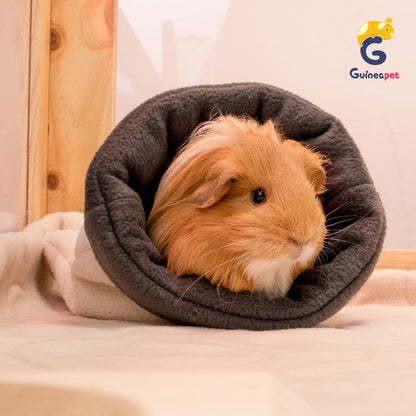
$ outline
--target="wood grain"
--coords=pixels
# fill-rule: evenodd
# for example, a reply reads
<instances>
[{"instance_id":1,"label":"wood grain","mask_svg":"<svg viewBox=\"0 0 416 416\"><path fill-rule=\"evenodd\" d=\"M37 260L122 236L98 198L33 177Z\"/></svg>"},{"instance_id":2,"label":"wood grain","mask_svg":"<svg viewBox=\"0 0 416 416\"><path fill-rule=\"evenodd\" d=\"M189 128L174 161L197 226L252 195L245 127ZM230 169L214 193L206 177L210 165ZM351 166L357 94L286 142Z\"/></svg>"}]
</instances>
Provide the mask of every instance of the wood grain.
<instances>
[{"instance_id":1,"label":"wood grain","mask_svg":"<svg viewBox=\"0 0 416 416\"><path fill-rule=\"evenodd\" d=\"M30 64L29 59L30 55L31 21L31 0L25 0L22 5L23 9L23 13L21 25L21 57L20 90L20 120L21 124L20 129L19 158L19 189L18 212L18 230L23 229L27 222L28 195L27 191L28 187L28 146L29 124L29 108Z\"/></svg>"},{"instance_id":2,"label":"wood grain","mask_svg":"<svg viewBox=\"0 0 416 416\"><path fill-rule=\"evenodd\" d=\"M383 250L377 263L376 268L381 269L393 268L400 269L416 269L416 250Z\"/></svg>"},{"instance_id":3,"label":"wood grain","mask_svg":"<svg viewBox=\"0 0 416 416\"><path fill-rule=\"evenodd\" d=\"M47 179L48 186L47 209L48 213L59 211L83 211L84 201L84 185L87 168L96 150L111 131L114 125L115 87L115 2L111 0L52 0L51 23L51 32L49 120L48 172Z\"/></svg>"},{"instance_id":4,"label":"wood grain","mask_svg":"<svg viewBox=\"0 0 416 416\"><path fill-rule=\"evenodd\" d=\"M41 218L47 213L47 179L48 145L49 71L50 41L50 1L32 0L31 17L30 73L29 112L28 165L28 181L27 185L28 205L27 221L31 222Z\"/></svg>"}]
</instances>

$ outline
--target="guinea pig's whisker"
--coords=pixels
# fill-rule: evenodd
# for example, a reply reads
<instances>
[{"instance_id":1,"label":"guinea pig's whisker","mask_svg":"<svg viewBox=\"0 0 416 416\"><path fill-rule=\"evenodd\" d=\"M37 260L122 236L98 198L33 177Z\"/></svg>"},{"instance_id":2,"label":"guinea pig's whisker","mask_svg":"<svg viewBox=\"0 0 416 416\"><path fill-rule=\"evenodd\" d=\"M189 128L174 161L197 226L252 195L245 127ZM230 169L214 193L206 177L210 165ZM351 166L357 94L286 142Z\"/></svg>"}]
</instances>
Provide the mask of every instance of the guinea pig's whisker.
<instances>
[{"instance_id":1,"label":"guinea pig's whisker","mask_svg":"<svg viewBox=\"0 0 416 416\"><path fill-rule=\"evenodd\" d=\"M323 247L327 247L328 245L334 247L334 248L338 248L335 244L332 239L326 239L325 242L325 246Z\"/></svg>"},{"instance_id":2,"label":"guinea pig's whisker","mask_svg":"<svg viewBox=\"0 0 416 416\"><path fill-rule=\"evenodd\" d=\"M332 221L341 220L349 220L354 219L354 217L349 215L341 215L343 216L328 217L326 218L327 224L331 223Z\"/></svg>"},{"instance_id":3,"label":"guinea pig's whisker","mask_svg":"<svg viewBox=\"0 0 416 416\"><path fill-rule=\"evenodd\" d=\"M233 301L228 301L221 297L220 292L220 287L218 284L216 288L217 295L220 300L225 303L232 304L233 304L235 300L235 295L236 297L237 293L234 293L234 297Z\"/></svg>"},{"instance_id":4,"label":"guinea pig's whisker","mask_svg":"<svg viewBox=\"0 0 416 416\"><path fill-rule=\"evenodd\" d=\"M330 262L329 261L330 256L328 255L335 255L335 254L331 249L327 248L324 251L324 253L326 257L326 262Z\"/></svg>"},{"instance_id":5,"label":"guinea pig's whisker","mask_svg":"<svg viewBox=\"0 0 416 416\"><path fill-rule=\"evenodd\" d=\"M338 254L342 251L342 249L333 243L336 242L350 243L350 241L342 239L331 237L333 236L326 235L324 238L324 247L321 251L317 257L316 261L316 265L320 265L328 262L329 260L328 254L332 254L336 256Z\"/></svg>"},{"instance_id":6,"label":"guinea pig's whisker","mask_svg":"<svg viewBox=\"0 0 416 416\"><path fill-rule=\"evenodd\" d=\"M324 260L322 256L324 253L321 251L315 260L315 262L314 266L316 267L321 265L324 264Z\"/></svg>"},{"instance_id":7,"label":"guinea pig's whisker","mask_svg":"<svg viewBox=\"0 0 416 416\"><path fill-rule=\"evenodd\" d=\"M316 269L319 268L319 276L323 275L322 274L322 268L320 268L320 267L323 263L324 265L323 260L320 255L319 255L315 261L314 268L314 269L316 273Z\"/></svg>"},{"instance_id":8,"label":"guinea pig's whisker","mask_svg":"<svg viewBox=\"0 0 416 416\"><path fill-rule=\"evenodd\" d=\"M205 277L211 272L226 264L239 259L247 255L245 254L238 256L221 263L217 265L213 268L207 271L207 272L200 276L188 286L175 303L176 306L179 302L187 292L188 291L201 279Z\"/></svg>"},{"instance_id":9,"label":"guinea pig's whisker","mask_svg":"<svg viewBox=\"0 0 416 416\"><path fill-rule=\"evenodd\" d=\"M323 239L325 244L330 244L330 243L334 244L339 242L344 243L350 243L350 241L345 240L336 238L334 237L329 236Z\"/></svg>"},{"instance_id":10,"label":"guinea pig's whisker","mask_svg":"<svg viewBox=\"0 0 416 416\"><path fill-rule=\"evenodd\" d=\"M332 233L328 233L329 235L329 236L333 237L332 236L345 231L353 226L357 225L358 224L369 215L370 215L372 211L373 213L373 208L361 217L359 219L348 226L340 230L336 231Z\"/></svg>"},{"instance_id":11,"label":"guinea pig's whisker","mask_svg":"<svg viewBox=\"0 0 416 416\"><path fill-rule=\"evenodd\" d=\"M177 306L178 306L179 302L181 301L183 297L199 280L203 279L203 276L198 276L184 291L177 300L176 300L174 305Z\"/></svg>"},{"instance_id":12,"label":"guinea pig's whisker","mask_svg":"<svg viewBox=\"0 0 416 416\"><path fill-rule=\"evenodd\" d=\"M339 254L339 252L341 252L340 248L339 250L338 248L338 253L336 251L337 247L336 247L332 245L331 244L331 248L330 246L326 246L324 249L324 251L331 253L329 254L333 254L335 255Z\"/></svg>"},{"instance_id":13,"label":"guinea pig's whisker","mask_svg":"<svg viewBox=\"0 0 416 416\"><path fill-rule=\"evenodd\" d=\"M326 213L326 217L328 217L337 211L341 208L345 206L347 203L347 201L345 202L344 203L340 205L336 208L327 214Z\"/></svg>"},{"instance_id":14,"label":"guinea pig's whisker","mask_svg":"<svg viewBox=\"0 0 416 416\"><path fill-rule=\"evenodd\" d=\"M246 258L243 258L243 259L237 262L225 272L223 276L217 284L217 288L221 285L227 275L236 267L240 266L246 262ZM246 255L244 255L248 258L250 256ZM239 258L243 257L244 256L240 256Z\"/></svg>"},{"instance_id":15,"label":"guinea pig's whisker","mask_svg":"<svg viewBox=\"0 0 416 416\"><path fill-rule=\"evenodd\" d=\"M334 223L327 223L327 227L333 227L337 225L345 223L350 221L354 218L350 217L352 218L347 218Z\"/></svg>"},{"instance_id":16,"label":"guinea pig's whisker","mask_svg":"<svg viewBox=\"0 0 416 416\"><path fill-rule=\"evenodd\" d=\"M321 252L320 255L322 259L323 260L326 262L330 261L329 260L328 254L326 250L325 251L325 247ZM325 260L323 258L325 255Z\"/></svg>"},{"instance_id":17,"label":"guinea pig's whisker","mask_svg":"<svg viewBox=\"0 0 416 416\"><path fill-rule=\"evenodd\" d=\"M347 240L331 237L333 236L327 236L329 237L325 237L324 241L326 242L330 242L334 241L339 242L350 243L352 242Z\"/></svg>"},{"instance_id":18,"label":"guinea pig's whisker","mask_svg":"<svg viewBox=\"0 0 416 416\"><path fill-rule=\"evenodd\" d=\"M221 279L217 284L216 287L216 291L219 298L221 300L224 302L228 303L232 303L234 302L229 302L222 299L220 293L220 289L221 285L227 274L228 274L236 267L243 265L246 261L246 259L244 259L238 262L230 268L229 268Z\"/></svg>"},{"instance_id":19,"label":"guinea pig's whisker","mask_svg":"<svg viewBox=\"0 0 416 416\"><path fill-rule=\"evenodd\" d=\"M322 258L321 256L322 263L320 264L328 264L330 260L330 256L331 257L335 256L335 253L331 252L333 251L329 249L325 249L322 253Z\"/></svg>"},{"instance_id":20,"label":"guinea pig's whisker","mask_svg":"<svg viewBox=\"0 0 416 416\"><path fill-rule=\"evenodd\" d=\"M324 260L322 256L325 256L326 258L326 262L330 261L329 260L329 258L328 254L331 254L336 256L338 254L337 251L337 249L340 253L342 250L341 250L329 241L326 241L323 249L320 253L318 257L322 259L322 261Z\"/></svg>"},{"instance_id":21,"label":"guinea pig's whisker","mask_svg":"<svg viewBox=\"0 0 416 416\"><path fill-rule=\"evenodd\" d=\"M342 249L340 248L334 244L330 242L327 242L325 249L329 250L331 252L335 255L337 255L342 252Z\"/></svg>"},{"instance_id":22,"label":"guinea pig's whisker","mask_svg":"<svg viewBox=\"0 0 416 416\"><path fill-rule=\"evenodd\" d=\"M226 264L239 259L245 256L247 256L247 254L246 253L239 256L233 257L233 258L223 262L217 265L213 268L209 270L203 275L200 277L204 277L209 273L217 269L225 264Z\"/></svg>"},{"instance_id":23,"label":"guinea pig's whisker","mask_svg":"<svg viewBox=\"0 0 416 416\"><path fill-rule=\"evenodd\" d=\"M207 256L225 248L235 245L243 243L246 243L252 241L247 239L248 240L239 240L222 246L210 251L205 253L201 256L189 263L191 265L196 263Z\"/></svg>"},{"instance_id":24,"label":"guinea pig's whisker","mask_svg":"<svg viewBox=\"0 0 416 416\"><path fill-rule=\"evenodd\" d=\"M315 261L315 266L319 266L326 263L328 260L327 254L323 251L321 251ZM323 257L324 255L326 258L326 262Z\"/></svg>"}]
</instances>

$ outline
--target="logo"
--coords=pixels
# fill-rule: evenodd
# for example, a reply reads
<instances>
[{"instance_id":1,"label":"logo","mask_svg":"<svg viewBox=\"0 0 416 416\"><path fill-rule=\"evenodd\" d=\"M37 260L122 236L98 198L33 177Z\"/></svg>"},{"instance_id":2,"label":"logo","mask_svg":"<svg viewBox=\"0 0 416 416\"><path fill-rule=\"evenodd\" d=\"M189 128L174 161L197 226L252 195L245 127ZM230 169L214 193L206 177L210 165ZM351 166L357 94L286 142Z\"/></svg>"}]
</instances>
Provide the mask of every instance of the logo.
<instances>
[{"instance_id":1,"label":"logo","mask_svg":"<svg viewBox=\"0 0 416 416\"><path fill-rule=\"evenodd\" d=\"M371 21L364 23L360 28L358 32L357 38L360 48L361 55L365 62L372 65L379 65L385 62L387 57L384 51L378 50L372 52L373 57L368 56L367 50L370 45L375 44L381 44L385 40L391 39L394 35L394 29L392 25L392 19L388 18L385 22Z\"/></svg>"},{"instance_id":2,"label":"logo","mask_svg":"<svg viewBox=\"0 0 416 416\"><path fill-rule=\"evenodd\" d=\"M369 21L361 25L357 34L357 40L360 47L360 54L365 63L375 66L376 65L380 65L386 62L387 56L385 52L379 49L378 45L381 45L385 41L390 40L394 37L395 31L392 25L392 19L389 18L384 21ZM361 71L356 67L350 70L349 73L350 77L354 79L381 79L386 81L400 78L400 74L396 71L388 71L372 72L368 70ZM370 48L370 46L375 46L377 49Z\"/></svg>"}]
</instances>

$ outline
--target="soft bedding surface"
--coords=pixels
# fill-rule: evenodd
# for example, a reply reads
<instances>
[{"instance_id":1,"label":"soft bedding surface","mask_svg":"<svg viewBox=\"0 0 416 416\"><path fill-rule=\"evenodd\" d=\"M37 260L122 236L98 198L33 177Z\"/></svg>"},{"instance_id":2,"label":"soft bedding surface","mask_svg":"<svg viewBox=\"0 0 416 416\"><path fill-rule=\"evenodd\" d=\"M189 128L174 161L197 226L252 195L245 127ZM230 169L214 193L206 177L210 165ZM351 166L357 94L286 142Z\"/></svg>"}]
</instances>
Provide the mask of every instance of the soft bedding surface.
<instances>
[{"instance_id":1,"label":"soft bedding surface","mask_svg":"<svg viewBox=\"0 0 416 416\"><path fill-rule=\"evenodd\" d=\"M327 318L341 308L362 285L373 270L383 243L385 228L385 218L383 208L367 169L353 140L339 120L298 96L273 86L254 83L241 83L210 86L189 87L164 93L149 100L132 111L113 131L97 152L89 168L86 181L85 230L96 257L105 272L118 288L136 303L150 312L175 322L221 328L261 330L312 326ZM271 118L286 137L305 143L330 158L331 166L327 173L327 190L322 201L325 212L328 216L328 228L331 234L325 260L296 279L286 297L267 300L253 297L249 292L232 293L223 288L219 298L217 289L206 280L191 276L179 278L166 268L162 257L145 232L145 225L160 178L179 148L197 125L220 113L251 116L262 123Z\"/></svg>"},{"instance_id":2,"label":"soft bedding surface","mask_svg":"<svg viewBox=\"0 0 416 416\"><path fill-rule=\"evenodd\" d=\"M175 414L188 415L220 414L297 415L400 415L416 413L416 270L376 270L346 307L330 318L313 328L255 332L244 330L230 330L174 325L151 315L145 315L88 261L84 263L83 256L89 255L82 234L83 215L78 213L50 215L19 233L0 234L0 397L5 383L64 386L136 399L144 411L137 415ZM107 320L77 316L73 313L103 318Z\"/></svg>"}]
</instances>

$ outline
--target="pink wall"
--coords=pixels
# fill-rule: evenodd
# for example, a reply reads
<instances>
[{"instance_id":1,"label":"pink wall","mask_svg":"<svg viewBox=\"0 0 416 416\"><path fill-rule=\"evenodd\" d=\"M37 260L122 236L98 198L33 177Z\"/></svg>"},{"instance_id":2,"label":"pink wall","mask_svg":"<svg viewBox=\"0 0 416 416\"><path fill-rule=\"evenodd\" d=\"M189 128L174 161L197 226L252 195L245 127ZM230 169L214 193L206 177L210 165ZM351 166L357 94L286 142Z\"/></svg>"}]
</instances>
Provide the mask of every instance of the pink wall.
<instances>
[{"instance_id":1,"label":"pink wall","mask_svg":"<svg viewBox=\"0 0 416 416\"><path fill-rule=\"evenodd\" d=\"M27 45L27 39L24 39L24 22L27 17L24 1L0 0L0 49L2 57L0 67L0 188L0 232L17 229L17 222L19 198L19 182L21 142L23 124L26 117L25 112L26 102L22 96L25 91L22 87L23 79L28 63L28 56L24 55Z\"/></svg>"}]
</instances>

